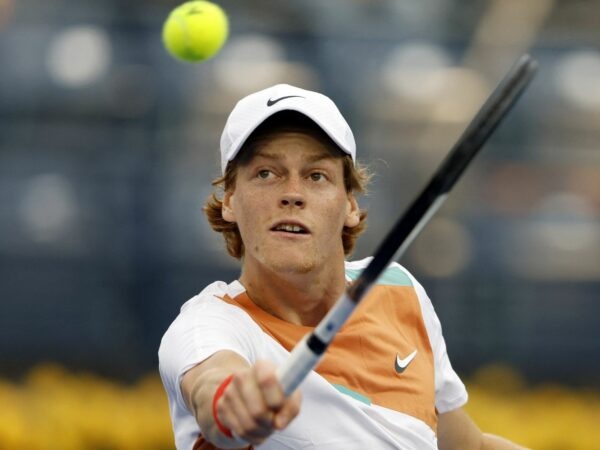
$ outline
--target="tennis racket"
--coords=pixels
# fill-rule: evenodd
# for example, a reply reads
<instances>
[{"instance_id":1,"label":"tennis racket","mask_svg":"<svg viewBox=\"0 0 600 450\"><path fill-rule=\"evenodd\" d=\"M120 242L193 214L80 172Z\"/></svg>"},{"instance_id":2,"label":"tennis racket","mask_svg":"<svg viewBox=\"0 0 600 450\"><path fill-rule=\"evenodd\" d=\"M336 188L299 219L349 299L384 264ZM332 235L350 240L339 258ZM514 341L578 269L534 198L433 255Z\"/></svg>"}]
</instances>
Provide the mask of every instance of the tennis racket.
<instances>
[{"instance_id":1,"label":"tennis racket","mask_svg":"<svg viewBox=\"0 0 600 450\"><path fill-rule=\"evenodd\" d=\"M278 376L287 397L291 394L317 365L336 334L391 261L399 258L443 203L450 191L466 168L529 84L537 70L537 62L528 55L523 55L497 86L458 140L429 182L394 225L373 256L371 261L311 333L307 334L294 348L285 363L278 370Z\"/></svg>"}]
</instances>

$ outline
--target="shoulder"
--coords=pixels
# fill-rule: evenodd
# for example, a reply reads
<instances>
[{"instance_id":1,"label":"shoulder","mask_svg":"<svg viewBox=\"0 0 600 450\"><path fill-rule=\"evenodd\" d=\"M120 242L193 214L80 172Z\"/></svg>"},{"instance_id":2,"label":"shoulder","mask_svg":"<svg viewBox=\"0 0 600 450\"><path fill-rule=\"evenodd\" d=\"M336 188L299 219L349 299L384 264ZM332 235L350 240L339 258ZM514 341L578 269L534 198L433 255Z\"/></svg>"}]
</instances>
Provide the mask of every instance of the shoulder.
<instances>
[{"instance_id":1,"label":"shoulder","mask_svg":"<svg viewBox=\"0 0 600 450\"><path fill-rule=\"evenodd\" d=\"M391 262L386 268L377 280L377 284L382 285L405 286L413 287L417 284L416 280L409 271L397 262ZM359 276L361 272L371 261L374 257L368 257L361 260L353 261L345 261L345 268L346 276L351 282Z\"/></svg>"},{"instance_id":2,"label":"shoulder","mask_svg":"<svg viewBox=\"0 0 600 450\"><path fill-rule=\"evenodd\" d=\"M253 362L256 356L256 349L260 347L261 330L244 310L223 300L224 296L236 296L245 290L237 281L229 284L222 282L216 282L209 285L198 294L187 301L181 308L180 312L163 335L158 351L159 365L164 378L174 380L191 367L205 359L219 350L232 350Z\"/></svg>"},{"instance_id":3,"label":"shoulder","mask_svg":"<svg viewBox=\"0 0 600 450\"><path fill-rule=\"evenodd\" d=\"M223 300L226 296L233 298L245 291L242 285L236 281L228 284L220 280L209 285L196 295L183 304L179 313L164 334L161 343L159 354L163 353L161 349L179 345L183 342L193 342L198 346L200 341L208 339L220 339L226 336L242 336L247 339L249 333L254 333L259 331L256 324L244 310Z\"/></svg>"},{"instance_id":4,"label":"shoulder","mask_svg":"<svg viewBox=\"0 0 600 450\"><path fill-rule=\"evenodd\" d=\"M398 287L402 289L407 288L413 293L417 300L424 320L427 326L428 330L437 325L438 320L432 303L424 288L410 271L400 264L396 262L390 263L379 277L376 283L379 286L387 286ZM346 276L349 281L354 281L367 266L373 258L368 257L361 260L345 262L345 268Z\"/></svg>"},{"instance_id":5,"label":"shoulder","mask_svg":"<svg viewBox=\"0 0 600 450\"><path fill-rule=\"evenodd\" d=\"M245 292L245 288L237 281L226 283L222 281L217 281L207 286L199 293L185 302L181 307L179 314L173 322L171 327L183 322L206 323L211 321L220 317L224 317L234 322L238 320L246 320L250 318L243 309L224 300L226 298L234 298Z\"/></svg>"},{"instance_id":6,"label":"shoulder","mask_svg":"<svg viewBox=\"0 0 600 450\"><path fill-rule=\"evenodd\" d=\"M207 286L199 293L184 303L180 310L180 315L194 314L198 309L215 308L231 306L221 299L226 296L235 297L245 290L238 282L227 283L222 281L216 281Z\"/></svg>"}]
</instances>

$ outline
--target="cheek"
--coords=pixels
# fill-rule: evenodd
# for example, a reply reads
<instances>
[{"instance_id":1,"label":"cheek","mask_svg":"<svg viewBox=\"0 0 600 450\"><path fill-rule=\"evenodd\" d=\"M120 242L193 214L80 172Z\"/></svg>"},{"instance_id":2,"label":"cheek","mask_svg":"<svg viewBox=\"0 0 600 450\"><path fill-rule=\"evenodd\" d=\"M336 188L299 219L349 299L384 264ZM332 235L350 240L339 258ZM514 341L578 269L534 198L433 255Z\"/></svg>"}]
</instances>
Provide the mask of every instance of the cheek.
<instances>
[{"instance_id":1,"label":"cheek","mask_svg":"<svg viewBox=\"0 0 600 450\"><path fill-rule=\"evenodd\" d=\"M323 198L323 202L321 215L325 223L333 225L335 223L335 229L339 228L341 230L343 227L348 213L346 203L346 198L338 195L333 195L329 198ZM332 205L336 205L333 208Z\"/></svg>"},{"instance_id":2,"label":"cheek","mask_svg":"<svg viewBox=\"0 0 600 450\"><path fill-rule=\"evenodd\" d=\"M246 194L237 198L235 213L239 229L249 230L253 229L256 222L258 222L259 216L263 213L261 205L257 200L256 196L251 194Z\"/></svg>"}]
</instances>

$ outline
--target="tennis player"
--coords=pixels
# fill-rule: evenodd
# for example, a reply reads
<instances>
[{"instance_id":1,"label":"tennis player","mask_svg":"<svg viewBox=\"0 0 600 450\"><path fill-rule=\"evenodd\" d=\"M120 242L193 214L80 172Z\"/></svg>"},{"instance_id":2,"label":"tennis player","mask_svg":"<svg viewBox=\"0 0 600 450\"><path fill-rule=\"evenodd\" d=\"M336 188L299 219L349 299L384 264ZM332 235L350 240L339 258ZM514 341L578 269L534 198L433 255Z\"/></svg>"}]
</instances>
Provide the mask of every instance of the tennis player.
<instances>
[{"instance_id":1,"label":"tennis player","mask_svg":"<svg viewBox=\"0 0 600 450\"><path fill-rule=\"evenodd\" d=\"M398 263L390 265L332 342L322 361L294 394L285 399L275 371L300 339L315 327L369 260L346 262L357 238L365 228L366 212L359 208L355 195L364 191L369 179L368 171L356 161L356 147L352 131L334 103L327 96L287 85L277 85L245 97L236 104L226 123L220 144L222 176L212 184L223 189L209 199L204 209L212 228L223 235L229 254L241 261L241 276L230 283L216 281L187 302L164 336L159 350L160 372L168 396L177 450L230 448L283 449L461 449L514 449L521 448L499 437L482 433L461 407L467 402L467 390L451 366L438 318L421 284Z\"/></svg>"}]
</instances>

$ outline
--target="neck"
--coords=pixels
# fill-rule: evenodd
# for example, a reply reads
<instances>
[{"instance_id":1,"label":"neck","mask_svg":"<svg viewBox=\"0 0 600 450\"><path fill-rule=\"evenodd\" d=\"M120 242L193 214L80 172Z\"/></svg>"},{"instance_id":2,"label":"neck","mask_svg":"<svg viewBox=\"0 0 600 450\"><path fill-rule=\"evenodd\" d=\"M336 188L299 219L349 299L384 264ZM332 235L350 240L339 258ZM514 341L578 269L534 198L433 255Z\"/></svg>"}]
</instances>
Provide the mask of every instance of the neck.
<instances>
[{"instance_id":1,"label":"neck","mask_svg":"<svg viewBox=\"0 0 600 450\"><path fill-rule=\"evenodd\" d=\"M244 265L240 281L245 288L250 299L258 306L269 313L285 321L299 325L308 326L316 326L343 293L345 286L344 264L342 259L340 264L317 272L303 273L281 274L259 265Z\"/></svg>"}]
</instances>

